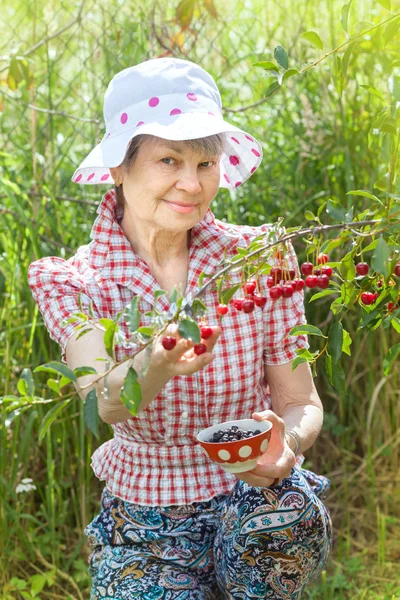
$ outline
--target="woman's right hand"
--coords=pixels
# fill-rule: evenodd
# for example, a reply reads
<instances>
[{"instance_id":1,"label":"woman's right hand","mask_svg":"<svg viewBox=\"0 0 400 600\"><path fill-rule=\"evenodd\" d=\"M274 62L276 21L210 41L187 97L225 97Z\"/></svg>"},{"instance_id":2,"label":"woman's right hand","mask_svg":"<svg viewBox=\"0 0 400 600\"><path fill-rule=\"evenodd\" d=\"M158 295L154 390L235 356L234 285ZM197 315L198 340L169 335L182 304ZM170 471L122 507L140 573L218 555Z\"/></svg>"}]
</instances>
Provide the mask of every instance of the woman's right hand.
<instances>
[{"instance_id":1,"label":"woman's right hand","mask_svg":"<svg viewBox=\"0 0 400 600\"><path fill-rule=\"evenodd\" d=\"M170 325L164 333L156 338L153 348L150 365L158 369L166 369L171 377L181 375L186 376L191 375L211 363L214 358L212 351L222 331L221 327L217 326L211 327L213 333L208 339L200 341L208 348L204 354L196 355L193 349L196 344L192 341L182 338L179 334L176 325ZM171 336L176 338L177 342L175 347L171 350L166 350L162 344L162 339L166 336Z\"/></svg>"}]
</instances>

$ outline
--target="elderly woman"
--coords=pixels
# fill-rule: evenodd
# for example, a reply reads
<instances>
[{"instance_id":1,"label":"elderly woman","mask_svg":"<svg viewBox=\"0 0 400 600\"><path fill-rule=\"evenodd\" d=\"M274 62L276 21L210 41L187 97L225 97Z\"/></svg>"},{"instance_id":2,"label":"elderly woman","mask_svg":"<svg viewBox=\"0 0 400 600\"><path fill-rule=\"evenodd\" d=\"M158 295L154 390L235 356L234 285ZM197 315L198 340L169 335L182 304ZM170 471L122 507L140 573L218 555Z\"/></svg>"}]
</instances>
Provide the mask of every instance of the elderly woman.
<instances>
[{"instance_id":1,"label":"elderly woman","mask_svg":"<svg viewBox=\"0 0 400 600\"><path fill-rule=\"evenodd\" d=\"M265 307L246 314L231 307L219 327L216 291L208 288L203 298L212 335L205 341L207 352L196 356L192 342L179 338L173 350L165 350L159 338L154 343L147 372L142 369L145 349L134 357L134 366L141 375L142 402L136 418L121 403L120 392L128 367L125 361L110 373L105 391L103 378L97 385L100 417L114 429L114 437L96 450L91 460L95 474L105 482L100 512L85 530L93 549L89 564L93 580L91 599L202 599L299 599L307 582L325 566L331 544L331 519L322 501L330 483L326 478L301 468L304 452L313 444L322 426L323 409L307 363L291 368L298 348L308 346L305 336L286 337L293 325L305 323L302 291L296 291L291 298L268 299ZM78 338L74 325L64 320L79 308L78 295L85 309L91 300L95 318L113 318L138 294L142 316L154 306L154 293L159 287L169 292L179 284L186 295L196 290L200 273L217 273L224 251L228 259L271 226L247 227L217 221L209 208L220 186L233 190L251 176L262 160L262 146L251 136L222 119L220 94L212 77L199 66L186 60L163 58L148 61L118 73L108 86L104 104L106 135L75 172L72 180L81 184L115 183L103 197L91 234L92 241L67 260L49 256L30 264L29 283L51 337L62 346L62 359L72 368L89 365L104 373L97 358L109 359L99 327ZM197 431L219 422L250 417L272 421L270 445L253 470L238 474L228 473L205 456L196 440ZM132 353L132 348L119 341L115 350L117 363ZM158 310L169 310L168 295L157 299ZM296 254L289 245L288 267L297 268ZM259 280L260 292L268 296L264 275ZM87 376L79 381L81 386L97 377ZM127 324L122 320L120 329L128 335ZM88 391L78 389L83 399Z\"/></svg>"}]
</instances>

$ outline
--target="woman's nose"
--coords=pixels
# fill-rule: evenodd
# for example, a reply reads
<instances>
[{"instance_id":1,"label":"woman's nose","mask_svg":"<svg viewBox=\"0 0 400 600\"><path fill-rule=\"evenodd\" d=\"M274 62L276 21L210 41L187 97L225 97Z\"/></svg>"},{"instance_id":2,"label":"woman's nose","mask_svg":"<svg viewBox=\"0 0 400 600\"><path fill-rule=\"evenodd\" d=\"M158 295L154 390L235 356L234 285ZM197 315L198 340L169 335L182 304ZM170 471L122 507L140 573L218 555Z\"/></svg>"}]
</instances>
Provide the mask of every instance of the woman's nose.
<instances>
[{"instance_id":1,"label":"woman's nose","mask_svg":"<svg viewBox=\"0 0 400 600\"><path fill-rule=\"evenodd\" d=\"M200 192L202 188L200 183L198 174L196 170L187 169L181 172L179 178L175 185L176 189L184 190L192 194Z\"/></svg>"}]
</instances>

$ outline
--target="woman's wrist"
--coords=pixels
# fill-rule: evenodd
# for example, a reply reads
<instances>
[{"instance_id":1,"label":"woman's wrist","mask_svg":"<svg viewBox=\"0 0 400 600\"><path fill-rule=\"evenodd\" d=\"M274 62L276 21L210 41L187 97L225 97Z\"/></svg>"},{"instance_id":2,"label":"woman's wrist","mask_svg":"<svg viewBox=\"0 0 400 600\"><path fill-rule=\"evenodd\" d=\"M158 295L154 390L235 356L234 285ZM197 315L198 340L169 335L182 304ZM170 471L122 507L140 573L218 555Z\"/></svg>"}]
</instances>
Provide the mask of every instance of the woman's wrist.
<instances>
[{"instance_id":1,"label":"woman's wrist","mask_svg":"<svg viewBox=\"0 0 400 600\"><path fill-rule=\"evenodd\" d=\"M295 455L297 457L301 452L301 439L297 432L293 430L285 430L285 438L286 442Z\"/></svg>"}]
</instances>

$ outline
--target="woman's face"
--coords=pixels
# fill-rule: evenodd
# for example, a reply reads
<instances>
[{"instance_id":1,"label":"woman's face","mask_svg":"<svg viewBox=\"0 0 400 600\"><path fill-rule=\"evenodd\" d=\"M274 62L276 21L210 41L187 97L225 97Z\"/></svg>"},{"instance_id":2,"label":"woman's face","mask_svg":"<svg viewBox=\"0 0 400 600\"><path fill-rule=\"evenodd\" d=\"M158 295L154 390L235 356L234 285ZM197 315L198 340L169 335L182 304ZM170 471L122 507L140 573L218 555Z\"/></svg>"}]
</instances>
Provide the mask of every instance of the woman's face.
<instances>
[{"instance_id":1,"label":"woman's face","mask_svg":"<svg viewBox=\"0 0 400 600\"><path fill-rule=\"evenodd\" d=\"M110 169L115 181L123 182L123 190L131 219L138 220L161 229L177 232L186 231L190 229L203 218L218 191L220 178L219 155L209 156L197 153L183 143L156 138L144 140L140 146L134 162L128 172L120 167Z\"/></svg>"}]
</instances>

